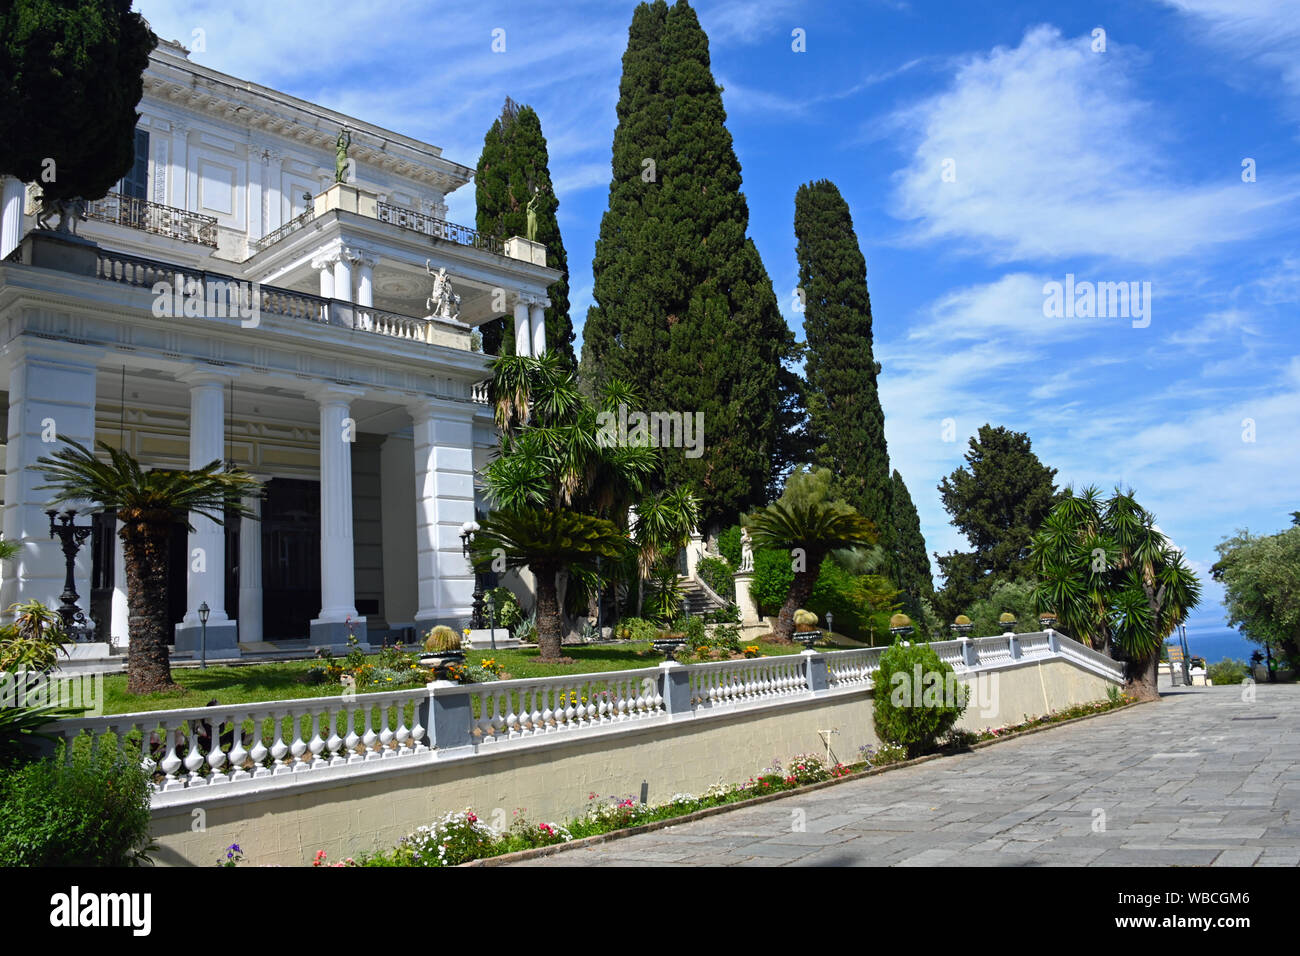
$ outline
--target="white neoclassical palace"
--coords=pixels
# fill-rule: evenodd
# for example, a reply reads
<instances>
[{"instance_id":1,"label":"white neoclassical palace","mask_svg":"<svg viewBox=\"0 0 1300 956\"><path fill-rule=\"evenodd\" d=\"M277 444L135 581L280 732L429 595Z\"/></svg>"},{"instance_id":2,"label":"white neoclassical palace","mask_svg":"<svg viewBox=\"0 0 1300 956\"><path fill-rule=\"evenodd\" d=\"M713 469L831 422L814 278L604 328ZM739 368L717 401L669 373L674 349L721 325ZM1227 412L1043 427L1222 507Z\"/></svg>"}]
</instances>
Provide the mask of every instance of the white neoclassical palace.
<instances>
[{"instance_id":1,"label":"white neoclassical palace","mask_svg":"<svg viewBox=\"0 0 1300 956\"><path fill-rule=\"evenodd\" d=\"M146 72L134 167L109 196L87 205L77 244L36 230L38 186L4 181L0 246L0 391L7 406L2 532L24 549L1 569L0 605L35 598L57 607L66 565L47 516L49 494L31 465L60 446L53 435L122 446L151 468L181 468L229 460L265 482L259 520L178 524L173 540L173 607L178 654L195 648L200 604L209 606L207 653L230 657L258 642L309 637L312 644L341 645L351 626L362 642L401 628L464 622L470 613L472 576L461 551L460 526L476 516L475 470L485 464L496 437L484 390L489 358L478 351L474 326L511 313L521 349L541 347L546 289L556 278L542 247L519 237L490 237L445 221L445 195L471 181L472 169L444 158L438 147L192 63L183 47L160 43ZM78 516L95 530L76 560L76 587L101 639L122 647L128 636L123 558L112 515Z\"/></svg>"}]
</instances>

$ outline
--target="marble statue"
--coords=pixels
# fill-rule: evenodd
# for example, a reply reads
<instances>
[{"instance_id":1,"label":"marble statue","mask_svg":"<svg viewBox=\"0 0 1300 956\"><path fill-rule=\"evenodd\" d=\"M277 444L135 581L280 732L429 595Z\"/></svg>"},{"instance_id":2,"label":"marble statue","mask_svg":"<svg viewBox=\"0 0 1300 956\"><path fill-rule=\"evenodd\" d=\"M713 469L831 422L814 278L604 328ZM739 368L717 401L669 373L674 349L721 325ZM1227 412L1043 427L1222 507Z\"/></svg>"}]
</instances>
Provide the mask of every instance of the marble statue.
<instances>
[{"instance_id":1,"label":"marble statue","mask_svg":"<svg viewBox=\"0 0 1300 956\"><path fill-rule=\"evenodd\" d=\"M742 528L741 535L741 546L742 550L740 572L753 572L753 557L752 540L749 532L747 528Z\"/></svg>"},{"instance_id":2,"label":"marble statue","mask_svg":"<svg viewBox=\"0 0 1300 956\"><path fill-rule=\"evenodd\" d=\"M441 267L436 273L432 269L430 260L426 260L426 269L429 275L433 277L433 286L431 294L426 301L426 306L430 311L430 316L450 320L458 320L461 297L455 294L445 267Z\"/></svg>"},{"instance_id":3,"label":"marble statue","mask_svg":"<svg viewBox=\"0 0 1300 956\"><path fill-rule=\"evenodd\" d=\"M342 128L336 141L336 158L335 181L339 183L345 182L348 169L348 151L352 141L350 131L346 128Z\"/></svg>"},{"instance_id":4,"label":"marble statue","mask_svg":"<svg viewBox=\"0 0 1300 956\"><path fill-rule=\"evenodd\" d=\"M76 224L85 218L85 201L79 197L64 199L56 199L43 196L39 199L40 206L35 218L38 229L48 230L52 228L49 222L50 217L56 214L60 217L58 226L53 228L55 232L76 235Z\"/></svg>"}]
</instances>

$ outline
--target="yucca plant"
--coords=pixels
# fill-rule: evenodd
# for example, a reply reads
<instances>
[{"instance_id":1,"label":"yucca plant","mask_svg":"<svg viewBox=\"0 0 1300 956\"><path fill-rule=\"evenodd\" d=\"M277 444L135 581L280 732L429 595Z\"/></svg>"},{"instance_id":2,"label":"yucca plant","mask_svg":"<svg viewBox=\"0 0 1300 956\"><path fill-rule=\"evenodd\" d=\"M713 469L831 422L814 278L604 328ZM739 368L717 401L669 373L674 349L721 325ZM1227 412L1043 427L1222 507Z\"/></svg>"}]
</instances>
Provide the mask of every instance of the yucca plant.
<instances>
[{"instance_id":1,"label":"yucca plant","mask_svg":"<svg viewBox=\"0 0 1300 956\"><path fill-rule=\"evenodd\" d=\"M0 627L0 671L7 672L22 670L48 671L56 665L59 652L68 653L62 646L70 640L62 628L62 622L57 613L38 600L12 604L8 611L13 617L13 622Z\"/></svg>"},{"instance_id":2,"label":"yucca plant","mask_svg":"<svg viewBox=\"0 0 1300 956\"><path fill-rule=\"evenodd\" d=\"M1131 694L1146 699L1157 697L1156 668L1164 641L1200 601L1200 583L1179 552L1155 526L1155 517L1140 506L1131 493L1118 489L1104 501L1094 486L1076 495L1069 487L1031 542L1031 556L1039 581L1033 593L1039 611L1053 610L1062 630L1102 652L1126 661Z\"/></svg>"},{"instance_id":3,"label":"yucca plant","mask_svg":"<svg viewBox=\"0 0 1300 956\"><path fill-rule=\"evenodd\" d=\"M226 513L255 518L241 503L244 497L261 497L262 485L242 470L225 471L219 459L194 470L144 469L133 456L104 442L96 443L107 460L99 459L90 449L77 442L60 436L66 447L38 460L37 467L49 483L36 489L55 491L51 504L90 502L102 509L114 511L122 526L120 534L124 544L129 614L128 693L141 694L176 688L170 674L168 638L172 626L168 616L169 543L173 524L182 520L192 532L188 517L194 512L222 524Z\"/></svg>"},{"instance_id":4,"label":"yucca plant","mask_svg":"<svg viewBox=\"0 0 1300 956\"><path fill-rule=\"evenodd\" d=\"M873 523L844 503L822 500L776 501L743 520L756 548L778 549L790 553L794 572L793 582L773 629L773 638L778 641L790 642L794 626L794 612L805 604L811 595L823 561L831 551L874 544L878 538Z\"/></svg>"}]
</instances>

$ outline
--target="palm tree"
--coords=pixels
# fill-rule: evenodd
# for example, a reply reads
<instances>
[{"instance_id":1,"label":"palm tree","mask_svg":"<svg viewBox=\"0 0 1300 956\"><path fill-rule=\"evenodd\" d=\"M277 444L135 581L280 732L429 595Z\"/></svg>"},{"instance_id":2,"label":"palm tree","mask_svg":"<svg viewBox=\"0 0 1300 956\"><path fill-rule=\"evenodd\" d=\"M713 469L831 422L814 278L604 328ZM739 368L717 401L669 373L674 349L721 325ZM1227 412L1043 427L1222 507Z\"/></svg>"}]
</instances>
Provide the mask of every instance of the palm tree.
<instances>
[{"instance_id":1,"label":"palm tree","mask_svg":"<svg viewBox=\"0 0 1300 956\"><path fill-rule=\"evenodd\" d=\"M1199 603L1201 584L1180 553L1155 525L1154 517L1137 503L1132 494L1116 488L1111 498L1103 500L1096 487L1088 487L1077 495L1068 487L1031 542L1031 556L1039 581L1033 593L1039 611L1053 609L1064 631L1113 657L1115 650L1126 661L1130 691L1144 700L1158 697L1156 672L1162 643Z\"/></svg>"},{"instance_id":2,"label":"palm tree","mask_svg":"<svg viewBox=\"0 0 1300 956\"><path fill-rule=\"evenodd\" d=\"M171 626L168 614L169 543L173 525L179 520L189 525L189 514L198 513L221 525L227 512L243 517L255 517L243 507L242 498L261 496L261 484L242 470L223 471L219 460L194 470L143 469L134 457L101 441L97 444L108 460L98 459L92 451L77 442L60 436L66 447L36 462L48 484L37 487L56 491L52 504L91 501L101 509L114 511L122 526L120 534L124 544L129 614L128 692L139 694L174 688L171 677L167 644Z\"/></svg>"},{"instance_id":3,"label":"palm tree","mask_svg":"<svg viewBox=\"0 0 1300 956\"><path fill-rule=\"evenodd\" d=\"M748 516L743 523L748 528L755 548L770 548L789 552L792 556L794 579L773 629L773 638L778 641L790 641L794 625L793 615L811 595L823 561L830 552L840 549L874 545L878 537L873 523L842 502L814 499L779 500Z\"/></svg>"},{"instance_id":4,"label":"palm tree","mask_svg":"<svg viewBox=\"0 0 1300 956\"><path fill-rule=\"evenodd\" d=\"M562 569L595 572L598 559L619 561L631 545L623 531L605 519L568 510L554 510L535 506L516 509L499 509L491 513L482 524L473 544L474 563L477 567L502 557L507 568L529 567L536 580L539 655L542 660L555 660L561 657L562 624L558 599L557 575Z\"/></svg>"},{"instance_id":5,"label":"palm tree","mask_svg":"<svg viewBox=\"0 0 1300 956\"><path fill-rule=\"evenodd\" d=\"M590 596L607 586L633 545L628 540L629 510L635 506L639 519L634 533L639 565L643 572L669 552L681 548L698 518L698 501L687 488L651 493L651 486L661 471L659 448L602 440L603 423L622 408L637 409L641 400L635 389L618 379L603 384L593 402L579 390L575 371L551 351L539 357L503 356L494 361L491 393L501 440L498 452L483 474L487 495L498 510L509 513L496 523L491 514L483 528L495 528L495 537L480 531L479 537L505 549L513 566L527 566L538 574L538 628L543 657L558 657L562 623L557 602L554 619L543 608L557 573L568 573L570 585ZM547 515L567 514L584 520L571 527L598 528L587 521L606 522L625 539L623 547L600 557L618 557L595 566L596 552L573 553L573 561L557 559L560 542L549 539L560 528ZM532 559L522 548L525 544L538 547ZM511 540L515 551L501 543Z\"/></svg>"}]
</instances>

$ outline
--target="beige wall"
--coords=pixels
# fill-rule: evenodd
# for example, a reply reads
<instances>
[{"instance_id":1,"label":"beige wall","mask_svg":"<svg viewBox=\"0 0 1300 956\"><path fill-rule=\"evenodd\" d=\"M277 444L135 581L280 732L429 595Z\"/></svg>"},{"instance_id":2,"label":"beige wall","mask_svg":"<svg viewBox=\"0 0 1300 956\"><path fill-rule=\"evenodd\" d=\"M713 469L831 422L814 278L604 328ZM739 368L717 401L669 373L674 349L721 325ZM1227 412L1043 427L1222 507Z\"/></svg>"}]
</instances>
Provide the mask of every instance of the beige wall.
<instances>
[{"instance_id":1,"label":"beige wall","mask_svg":"<svg viewBox=\"0 0 1300 956\"><path fill-rule=\"evenodd\" d=\"M651 803L667 802L677 792L699 793L712 784L744 781L778 758L784 765L796 752L826 752L818 730L838 729L831 741L835 756L847 764L859 760L858 747L878 744L872 725L870 691L857 690L759 709L699 716L612 733L558 738L540 745L482 751L471 758L436 761L422 757L398 758L404 764L369 776L317 781L276 790L220 796L220 788L208 799L155 810L153 831L160 849L154 856L160 865L213 864L227 845L238 842L250 864L304 865L322 848L332 860L394 845L406 834L446 812L471 807L490 823L498 810L508 824L515 808L525 808L529 819L561 821L582 813L589 794L639 798L643 780ZM1107 681L1058 658L981 674L977 700L997 700L997 714L984 716L971 706L961 725L971 728L997 726L1106 696Z\"/></svg>"}]
</instances>

